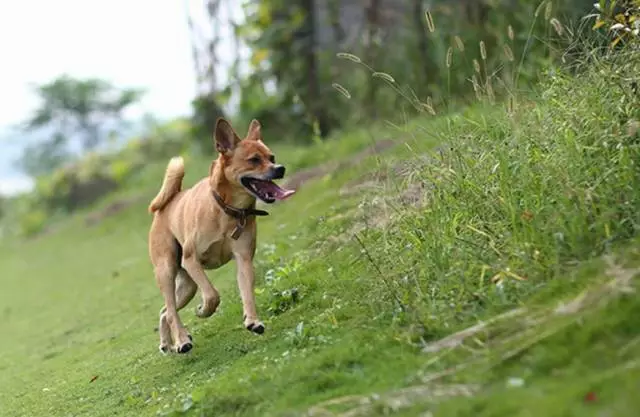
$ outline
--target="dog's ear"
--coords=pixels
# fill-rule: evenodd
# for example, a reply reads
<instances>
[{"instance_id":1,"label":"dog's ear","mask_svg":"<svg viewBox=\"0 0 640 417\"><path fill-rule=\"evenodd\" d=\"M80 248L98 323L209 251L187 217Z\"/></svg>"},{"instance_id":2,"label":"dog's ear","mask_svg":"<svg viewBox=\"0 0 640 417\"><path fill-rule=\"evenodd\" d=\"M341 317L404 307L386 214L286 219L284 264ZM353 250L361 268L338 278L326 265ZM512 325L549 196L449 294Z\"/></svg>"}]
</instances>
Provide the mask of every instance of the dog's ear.
<instances>
[{"instance_id":1,"label":"dog's ear","mask_svg":"<svg viewBox=\"0 0 640 417\"><path fill-rule=\"evenodd\" d=\"M218 118L216 123L215 134L214 133L215 140L216 150L222 154L229 152L234 150L236 146L240 141L240 139L228 121L223 118Z\"/></svg>"},{"instance_id":2,"label":"dog's ear","mask_svg":"<svg viewBox=\"0 0 640 417\"><path fill-rule=\"evenodd\" d=\"M246 139L251 140L260 141L262 140L261 125L259 121L255 119L253 119L250 124L246 138Z\"/></svg>"}]
</instances>

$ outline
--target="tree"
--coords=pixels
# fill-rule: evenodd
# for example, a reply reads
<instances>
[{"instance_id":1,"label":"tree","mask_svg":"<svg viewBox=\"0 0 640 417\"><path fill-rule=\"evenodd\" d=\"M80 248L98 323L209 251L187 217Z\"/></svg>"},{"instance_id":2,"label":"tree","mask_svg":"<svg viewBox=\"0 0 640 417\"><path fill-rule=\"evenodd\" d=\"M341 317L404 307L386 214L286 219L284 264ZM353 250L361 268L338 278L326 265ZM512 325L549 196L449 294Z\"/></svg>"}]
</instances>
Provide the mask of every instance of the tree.
<instances>
[{"instance_id":1,"label":"tree","mask_svg":"<svg viewBox=\"0 0 640 417\"><path fill-rule=\"evenodd\" d=\"M241 104L253 98L264 98L261 109L256 109L252 117L263 117L266 125L276 126L287 124L287 134L296 137L309 137L316 126L321 136L325 137L334 126L328 102L329 68L326 64L328 54L332 60L335 53L331 47L320 47L318 20L325 19L324 10L328 11L331 16L330 31L342 37L339 20L339 2L335 0L328 3L311 0L274 0L260 1L252 0L245 3L246 21L239 27L238 35L251 50L252 54L250 59L251 73L243 80ZM271 93L267 92L267 85L276 90ZM318 10L319 5L323 6L322 12Z\"/></svg>"},{"instance_id":2,"label":"tree","mask_svg":"<svg viewBox=\"0 0 640 417\"><path fill-rule=\"evenodd\" d=\"M221 94L218 76L218 68L221 63L217 53L217 47L222 38L221 29L224 23L222 15L223 8L228 14L232 5L230 1L214 0L205 0L203 4L204 25L198 25L187 6L186 14L189 31L193 62L197 88L197 96L192 100L193 114L192 123L193 127L192 134L210 147L210 135L215 129L216 122L219 117L225 117L220 98ZM233 22L226 22L233 26Z\"/></svg>"},{"instance_id":3,"label":"tree","mask_svg":"<svg viewBox=\"0 0 640 417\"><path fill-rule=\"evenodd\" d=\"M70 155L65 146L65 138L60 134L56 133L48 140L25 147L20 162L21 167L25 173L33 177L37 177L49 173L69 160Z\"/></svg>"},{"instance_id":4,"label":"tree","mask_svg":"<svg viewBox=\"0 0 640 417\"><path fill-rule=\"evenodd\" d=\"M63 75L43 85L36 86L35 91L40 101L40 105L23 125L26 132L46 131L48 138L41 143L27 147L21 161L22 168L30 175L40 175L57 167L69 157L69 145L76 140L83 151L93 150L112 134L116 133L123 125L123 114L126 109L138 101L142 96L142 91L134 89L118 89L106 81L94 78L84 79L77 79Z\"/></svg>"},{"instance_id":5,"label":"tree","mask_svg":"<svg viewBox=\"0 0 640 417\"><path fill-rule=\"evenodd\" d=\"M320 77L320 72L316 39L317 35L316 22L316 6L314 0L301 0L300 5L304 18L298 34L303 45L304 67L305 77L304 81L299 83L297 87L306 105L308 113L318 124L319 132L322 137L326 137L331 129L326 107L326 102L323 96Z\"/></svg>"}]
</instances>

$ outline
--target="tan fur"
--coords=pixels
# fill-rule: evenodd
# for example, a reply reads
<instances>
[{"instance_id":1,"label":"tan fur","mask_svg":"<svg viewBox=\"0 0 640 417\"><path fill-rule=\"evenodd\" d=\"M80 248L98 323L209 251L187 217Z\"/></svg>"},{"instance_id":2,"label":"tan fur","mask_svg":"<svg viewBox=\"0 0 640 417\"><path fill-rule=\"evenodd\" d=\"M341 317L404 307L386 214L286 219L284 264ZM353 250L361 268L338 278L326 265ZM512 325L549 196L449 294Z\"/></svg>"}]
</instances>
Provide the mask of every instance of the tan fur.
<instances>
[{"instance_id":1,"label":"tan fur","mask_svg":"<svg viewBox=\"0 0 640 417\"><path fill-rule=\"evenodd\" d=\"M149 209L154 215L149 234L149 253L157 283L164 298L164 306L160 312L159 332L160 336L160 348L164 353L169 349L183 354L192 348L192 340L177 312L188 304L199 287L202 300L196 311L197 316L204 318L213 315L220 302L219 292L208 279L205 270L216 269L224 265L234 258L237 263L237 279L243 306L245 328L261 334L265 328L258 318L254 296L254 278L253 259L256 247L256 217L249 217L243 232L237 240L231 239L230 234L237 225L237 220L225 213L213 198L213 190L217 191L227 204L239 208L255 207L256 198L240 184L239 177L246 174L263 175L275 166L269 159L272 153L262 141L259 122L253 120L245 139L241 141L225 119L220 119L216 127L215 138L219 156L212 164L208 177L202 179L189 189L181 190L185 170L183 158L172 158L168 165L160 191L150 204ZM248 159L256 155L260 156L262 162L258 164Z\"/></svg>"},{"instance_id":2,"label":"tan fur","mask_svg":"<svg viewBox=\"0 0 640 417\"><path fill-rule=\"evenodd\" d=\"M184 175L184 161L182 157L174 157L169 162L161 188L157 196L152 201L149 207L149 212L153 213L154 212L160 210L181 190L182 182Z\"/></svg>"}]
</instances>

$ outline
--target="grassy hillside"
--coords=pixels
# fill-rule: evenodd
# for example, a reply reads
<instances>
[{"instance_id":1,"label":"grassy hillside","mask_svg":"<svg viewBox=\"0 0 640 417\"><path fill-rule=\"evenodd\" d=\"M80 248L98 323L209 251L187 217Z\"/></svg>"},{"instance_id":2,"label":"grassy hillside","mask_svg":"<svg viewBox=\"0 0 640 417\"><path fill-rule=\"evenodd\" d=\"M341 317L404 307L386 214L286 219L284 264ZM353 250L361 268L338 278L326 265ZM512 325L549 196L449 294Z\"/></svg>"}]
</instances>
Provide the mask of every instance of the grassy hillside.
<instances>
[{"instance_id":1,"label":"grassy hillside","mask_svg":"<svg viewBox=\"0 0 640 417\"><path fill-rule=\"evenodd\" d=\"M149 166L126 191L60 225L46 235L23 242L4 242L0 254L0 332L4 341L0 350L0 416L146 416L161 415L216 416L365 416L386 415L427 416L630 415L638 406L640 334L634 320L640 312L636 291L640 254L636 244L640 207L639 138L640 97L626 86L640 71L638 60L627 57L576 75L551 74L532 97L505 108L484 103L452 115L414 120L400 128L382 124L357 132L347 132L308 149L276 149L279 160L290 168L289 174L309 177L292 199L271 209L271 216L259 221L257 302L268 332L260 337L243 330L234 264L208 274L222 293L221 309L210 319L196 319L191 306L181 314L195 339L195 349L186 356L161 356L157 351L156 317L161 301L147 257L146 235L150 220L144 208L159 186L165 163ZM187 158L187 185L206 173L210 157ZM95 213L124 198L130 204L107 216ZM378 154L361 152L378 141Z\"/></svg>"}]
</instances>

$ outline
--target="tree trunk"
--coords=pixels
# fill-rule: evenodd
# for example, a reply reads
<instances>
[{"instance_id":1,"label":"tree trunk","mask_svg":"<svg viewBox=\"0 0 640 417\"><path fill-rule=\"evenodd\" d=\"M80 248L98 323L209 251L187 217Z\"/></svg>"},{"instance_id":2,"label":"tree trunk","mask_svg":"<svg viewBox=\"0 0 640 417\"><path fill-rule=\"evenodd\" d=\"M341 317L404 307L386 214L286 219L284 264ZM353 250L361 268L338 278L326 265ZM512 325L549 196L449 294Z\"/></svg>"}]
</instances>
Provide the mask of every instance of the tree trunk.
<instances>
[{"instance_id":1,"label":"tree trunk","mask_svg":"<svg viewBox=\"0 0 640 417\"><path fill-rule=\"evenodd\" d=\"M320 134L323 138L328 135L330 128L329 119L320 84L320 73L316 50L316 12L314 0L301 0L301 5L305 13L305 20L302 30L304 34L304 61L306 77L306 91L307 91L305 103L311 114L319 126Z\"/></svg>"},{"instance_id":2,"label":"tree trunk","mask_svg":"<svg viewBox=\"0 0 640 417\"><path fill-rule=\"evenodd\" d=\"M375 69L377 64L378 48L376 41L380 27L380 17L379 13L380 5L380 0L369 0L366 10L367 32L368 43L366 47L366 63ZM369 110L369 117L376 118L377 109L376 100L378 84L376 84L380 81L371 77L369 81L369 85L366 102Z\"/></svg>"},{"instance_id":3,"label":"tree trunk","mask_svg":"<svg viewBox=\"0 0 640 417\"><path fill-rule=\"evenodd\" d=\"M333 38L336 45L340 45L344 40L346 36L344 30L341 25L340 19L341 1L339 0L330 0L328 6L330 23L332 28L333 34Z\"/></svg>"},{"instance_id":4,"label":"tree trunk","mask_svg":"<svg viewBox=\"0 0 640 417\"><path fill-rule=\"evenodd\" d=\"M420 63L420 67L417 73L418 75L417 84L425 88L420 92L429 96L431 89L428 87L434 83L434 79L438 74L438 70L435 66L430 56L428 36L428 29L426 23L425 10L423 7L423 0L413 0L413 15L416 34L417 44Z\"/></svg>"},{"instance_id":5,"label":"tree trunk","mask_svg":"<svg viewBox=\"0 0 640 417\"><path fill-rule=\"evenodd\" d=\"M484 28L486 22L488 18L490 8L484 1L478 0L466 0L464 5L465 13L468 22L473 24L476 26Z\"/></svg>"}]
</instances>

